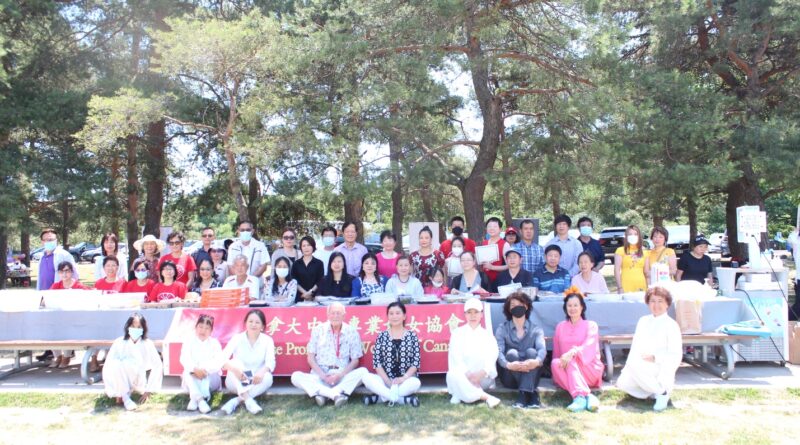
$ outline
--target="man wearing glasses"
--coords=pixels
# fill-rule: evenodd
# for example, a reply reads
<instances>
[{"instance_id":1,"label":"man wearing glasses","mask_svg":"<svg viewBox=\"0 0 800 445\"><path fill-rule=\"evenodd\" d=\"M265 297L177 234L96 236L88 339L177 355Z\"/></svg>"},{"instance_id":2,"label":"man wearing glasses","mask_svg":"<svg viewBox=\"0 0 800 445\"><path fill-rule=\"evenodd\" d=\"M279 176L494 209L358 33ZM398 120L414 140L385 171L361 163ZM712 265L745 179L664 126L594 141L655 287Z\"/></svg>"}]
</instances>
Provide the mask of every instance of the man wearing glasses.
<instances>
[{"instance_id":1,"label":"man wearing glasses","mask_svg":"<svg viewBox=\"0 0 800 445\"><path fill-rule=\"evenodd\" d=\"M201 230L202 247L192 254L192 256L196 265L200 264L202 260L207 259L213 263L210 253L210 251L212 244L215 240L215 232L213 228L209 227L206 227Z\"/></svg>"},{"instance_id":2,"label":"man wearing glasses","mask_svg":"<svg viewBox=\"0 0 800 445\"><path fill-rule=\"evenodd\" d=\"M228 262L229 275L233 275L236 273L233 268L234 264L234 259L241 254L247 258L249 266L248 274L254 276L260 280L266 270L267 266L270 262L270 258L269 253L265 245L260 241L253 238L253 225L248 221L244 221L239 224L238 231L239 239L230 245L228 252Z\"/></svg>"}]
</instances>

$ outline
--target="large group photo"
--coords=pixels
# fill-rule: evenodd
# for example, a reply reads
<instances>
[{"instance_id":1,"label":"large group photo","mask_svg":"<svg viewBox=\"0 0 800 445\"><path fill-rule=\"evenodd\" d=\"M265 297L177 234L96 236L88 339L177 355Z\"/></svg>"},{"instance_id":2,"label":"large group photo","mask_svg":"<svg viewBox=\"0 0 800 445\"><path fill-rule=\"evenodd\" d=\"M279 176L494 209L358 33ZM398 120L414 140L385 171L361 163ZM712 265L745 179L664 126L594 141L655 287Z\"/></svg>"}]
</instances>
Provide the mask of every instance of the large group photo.
<instances>
[{"instance_id":1,"label":"large group photo","mask_svg":"<svg viewBox=\"0 0 800 445\"><path fill-rule=\"evenodd\" d=\"M793 420L800 407L800 218L798 78L800 71L800 6L780 1L641 2L445 1L66 1L38 0L0 4L0 246L7 264L0 272L0 422L0 443L153 440L163 443L580 443L796 443Z\"/></svg>"}]
</instances>

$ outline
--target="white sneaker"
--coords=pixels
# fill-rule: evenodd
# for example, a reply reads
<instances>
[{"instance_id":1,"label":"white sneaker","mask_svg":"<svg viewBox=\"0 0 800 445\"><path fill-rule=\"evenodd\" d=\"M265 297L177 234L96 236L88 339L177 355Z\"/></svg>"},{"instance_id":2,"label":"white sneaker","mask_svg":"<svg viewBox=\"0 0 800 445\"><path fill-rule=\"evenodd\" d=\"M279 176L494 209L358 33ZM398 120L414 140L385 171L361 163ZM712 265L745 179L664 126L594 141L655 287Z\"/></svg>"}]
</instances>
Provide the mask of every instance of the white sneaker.
<instances>
[{"instance_id":1,"label":"white sneaker","mask_svg":"<svg viewBox=\"0 0 800 445\"><path fill-rule=\"evenodd\" d=\"M123 404L126 410L131 411L135 410L139 407L138 406L130 397L125 397L123 400Z\"/></svg>"},{"instance_id":2,"label":"white sneaker","mask_svg":"<svg viewBox=\"0 0 800 445\"><path fill-rule=\"evenodd\" d=\"M461 403L460 399L454 395L453 395L450 400L451 405L452 404L456 404L456 405Z\"/></svg>"},{"instance_id":3,"label":"white sneaker","mask_svg":"<svg viewBox=\"0 0 800 445\"><path fill-rule=\"evenodd\" d=\"M198 403L196 400L190 399L186 409L189 411L196 411L198 408Z\"/></svg>"},{"instance_id":4,"label":"white sneaker","mask_svg":"<svg viewBox=\"0 0 800 445\"><path fill-rule=\"evenodd\" d=\"M653 408L655 412L660 412L666 410L668 406L669 400L670 398L668 394L656 395L655 400L656 400Z\"/></svg>"},{"instance_id":5,"label":"white sneaker","mask_svg":"<svg viewBox=\"0 0 800 445\"><path fill-rule=\"evenodd\" d=\"M235 411L239 404L239 402L238 398L234 397L222 406L221 410L227 415L231 415Z\"/></svg>"},{"instance_id":6,"label":"white sneaker","mask_svg":"<svg viewBox=\"0 0 800 445\"><path fill-rule=\"evenodd\" d=\"M494 408L500 404L501 400L498 398L493 396L489 396L486 401L487 406L490 408Z\"/></svg>"},{"instance_id":7,"label":"white sneaker","mask_svg":"<svg viewBox=\"0 0 800 445\"><path fill-rule=\"evenodd\" d=\"M206 400L202 399L198 402L199 411L204 414L210 413L211 409Z\"/></svg>"},{"instance_id":8,"label":"white sneaker","mask_svg":"<svg viewBox=\"0 0 800 445\"><path fill-rule=\"evenodd\" d=\"M245 401L245 406L248 411L252 414L256 414L261 413L262 409L259 405L253 398L250 398Z\"/></svg>"}]
</instances>

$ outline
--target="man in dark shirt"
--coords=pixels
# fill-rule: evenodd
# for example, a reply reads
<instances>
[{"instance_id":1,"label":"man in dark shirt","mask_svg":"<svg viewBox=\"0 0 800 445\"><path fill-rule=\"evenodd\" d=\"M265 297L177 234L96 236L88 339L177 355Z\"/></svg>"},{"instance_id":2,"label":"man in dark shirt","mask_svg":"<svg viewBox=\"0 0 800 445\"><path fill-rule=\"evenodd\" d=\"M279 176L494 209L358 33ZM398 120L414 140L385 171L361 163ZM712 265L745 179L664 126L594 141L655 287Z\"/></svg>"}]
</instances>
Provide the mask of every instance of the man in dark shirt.
<instances>
[{"instance_id":1,"label":"man in dark shirt","mask_svg":"<svg viewBox=\"0 0 800 445\"><path fill-rule=\"evenodd\" d=\"M577 224L580 232L580 235L578 239L581 243L585 252L588 252L594 260L594 265L593 270L599 273L605 263L605 255L599 242L591 236L593 232L593 221L588 217L584 216L579 219Z\"/></svg>"},{"instance_id":2,"label":"man in dark shirt","mask_svg":"<svg viewBox=\"0 0 800 445\"><path fill-rule=\"evenodd\" d=\"M524 287L531 287L533 284L533 274L521 267L521 254L517 250L509 249L505 254L506 263L509 269L500 272L494 284L494 291L498 292L498 287L514 283L520 283Z\"/></svg>"}]
</instances>

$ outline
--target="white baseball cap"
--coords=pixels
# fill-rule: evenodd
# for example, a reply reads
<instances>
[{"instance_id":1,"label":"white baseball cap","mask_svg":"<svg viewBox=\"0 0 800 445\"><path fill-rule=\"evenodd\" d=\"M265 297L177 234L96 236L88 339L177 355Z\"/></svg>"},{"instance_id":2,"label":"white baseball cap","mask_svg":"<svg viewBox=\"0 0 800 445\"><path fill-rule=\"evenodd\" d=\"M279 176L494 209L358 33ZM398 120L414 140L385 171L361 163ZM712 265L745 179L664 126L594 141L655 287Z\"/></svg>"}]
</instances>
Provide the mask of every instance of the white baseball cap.
<instances>
[{"instance_id":1,"label":"white baseball cap","mask_svg":"<svg viewBox=\"0 0 800 445\"><path fill-rule=\"evenodd\" d=\"M472 309L474 309L480 312L484 311L483 310L483 303L477 298L469 298L464 304L464 312L466 312Z\"/></svg>"}]
</instances>

